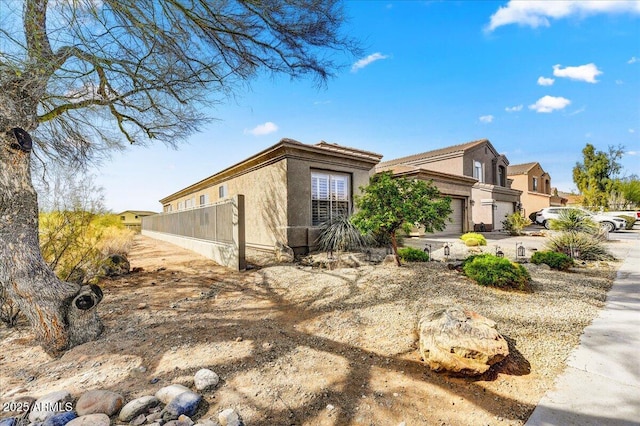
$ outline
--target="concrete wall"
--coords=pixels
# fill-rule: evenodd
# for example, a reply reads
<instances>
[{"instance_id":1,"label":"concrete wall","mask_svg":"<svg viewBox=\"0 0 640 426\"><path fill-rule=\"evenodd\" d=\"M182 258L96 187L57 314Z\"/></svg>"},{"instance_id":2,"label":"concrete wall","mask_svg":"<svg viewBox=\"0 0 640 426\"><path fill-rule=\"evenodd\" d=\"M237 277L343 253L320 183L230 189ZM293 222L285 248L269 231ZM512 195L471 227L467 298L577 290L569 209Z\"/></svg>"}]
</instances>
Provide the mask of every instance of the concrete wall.
<instances>
[{"instance_id":1,"label":"concrete wall","mask_svg":"<svg viewBox=\"0 0 640 426\"><path fill-rule=\"evenodd\" d=\"M220 186L225 186L228 198L238 194L244 195L246 244L249 248L273 251L277 244L286 244L287 240L286 228L287 220L287 202L286 197L287 165L286 158L274 163L250 170L243 174L176 199L171 202L173 211L177 210L178 203L187 199L199 200L200 195L208 194L210 202L220 202L219 191Z\"/></svg>"},{"instance_id":2,"label":"concrete wall","mask_svg":"<svg viewBox=\"0 0 640 426\"><path fill-rule=\"evenodd\" d=\"M213 260L223 266L238 270L242 270L246 269L245 229L244 198L242 195L235 195L232 200L232 220L233 228L231 241L227 243L219 242L187 237L180 235L166 233L143 229L142 234L149 237L167 242L187 249Z\"/></svg>"}]
</instances>

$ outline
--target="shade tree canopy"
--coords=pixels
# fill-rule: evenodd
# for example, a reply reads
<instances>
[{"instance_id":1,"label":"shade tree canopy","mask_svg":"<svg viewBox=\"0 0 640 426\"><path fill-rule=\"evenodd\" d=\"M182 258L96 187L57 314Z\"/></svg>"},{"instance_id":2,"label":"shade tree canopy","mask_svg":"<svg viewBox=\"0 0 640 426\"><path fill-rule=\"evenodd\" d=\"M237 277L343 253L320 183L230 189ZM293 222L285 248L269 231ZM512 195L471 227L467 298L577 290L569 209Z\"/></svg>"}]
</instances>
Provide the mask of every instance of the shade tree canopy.
<instances>
[{"instance_id":1,"label":"shade tree canopy","mask_svg":"<svg viewBox=\"0 0 640 426\"><path fill-rule=\"evenodd\" d=\"M103 330L96 308L102 297L99 289L58 280L42 258L38 242L38 203L31 179L32 157L47 161L55 159L68 164L81 165L130 143L141 144L158 141L176 146L212 117L203 115L204 106L220 105L253 78L262 73L286 74L294 78L309 77L322 84L338 69L345 53L357 53L356 43L341 31L345 18L341 1L281 0L267 1L235 0L25 0L0 2L0 283L7 295L29 319L41 344L50 353L57 354L75 345L94 339Z\"/></svg>"}]
</instances>

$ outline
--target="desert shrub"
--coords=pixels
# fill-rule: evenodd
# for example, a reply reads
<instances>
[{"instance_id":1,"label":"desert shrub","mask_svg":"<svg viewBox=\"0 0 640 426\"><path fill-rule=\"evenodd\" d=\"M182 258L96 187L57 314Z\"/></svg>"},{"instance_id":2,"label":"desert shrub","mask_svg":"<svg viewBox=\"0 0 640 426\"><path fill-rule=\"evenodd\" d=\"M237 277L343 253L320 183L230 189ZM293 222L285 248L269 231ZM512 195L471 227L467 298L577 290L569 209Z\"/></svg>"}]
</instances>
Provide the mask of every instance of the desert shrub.
<instances>
[{"instance_id":1,"label":"desert shrub","mask_svg":"<svg viewBox=\"0 0 640 426\"><path fill-rule=\"evenodd\" d=\"M521 235L524 228L530 225L533 222L518 212L509 215L508 214L503 222L502 220L503 229L511 235L516 236Z\"/></svg>"},{"instance_id":2,"label":"desert shrub","mask_svg":"<svg viewBox=\"0 0 640 426\"><path fill-rule=\"evenodd\" d=\"M545 246L549 250L568 254L582 260L615 260L614 256L609 253L604 246L602 234L598 234L594 235L586 232L563 232L549 238Z\"/></svg>"},{"instance_id":3,"label":"desert shrub","mask_svg":"<svg viewBox=\"0 0 640 426\"><path fill-rule=\"evenodd\" d=\"M464 240L465 245L468 247L475 247L480 245L480 241L478 239L474 238L468 238Z\"/></svg>"},{"instance_id":4,"label":"desert shrub","mask_svg":"<svg viewBox=\"0 0 640 426\"><path fill-rule=\"evenodd\" d=\"M512 262L507 259L498 257L490 254L479 255L473 256L471 260L466 260L463 264L462 268L465 274L479 284L485 286L491 286L506 289L529 290L530 276L528 272L522 265Z\"/></svg>"},{"instance_id":5,"label":"desert shrub","mask_svg":"<svg viewBox=\"0 0 640 426\"><path fill-rule=\"evenodd\" d=\"M105 257L115 253L124 255L129 251L135 233L125 228L119 221L113 219L113 215L99 214L76 210L65 210L45 213L40 214L39 230L41 251L46 262L60 279L79 283L94 282L99 278L102 263Z\"/></svg>"},{"instance_id":6,"label":"desert shrub","mask_svg":"<svg viewBox=\"0 0 640 426\"><path fill-rule=\"evenodd\" d=\"M348 216L344 215L338 215L320 225L320 233L316 242L319 250L329 252L338 251L359 250L368 245L371 239L367 236L363 235L358 228L353 225Z\"/></svg>"},{"instance_id":7,"label":"desert shrub","mask_svg":"<svg viewBox=\"0 0 640 426\"><path fill-rule=\"evenodd\" d=\"M485 238L482 234L471 232L469 232L464 234L459 238L464 241L466 246L476 246L478 245L483 246L487 245L487 242ZM472 239L471 244L469 244L466 242Z\"/></svg>"},{"instance_id":8,"label":"desert shrub","mask_svg":"<svg viewBox=\"0 0 640 426\"><path fill-rule=\"evenodd\" d=\"M560 212L557 219L550 219L550 229L560 231L575 232L579 232L593 234L597 234L600 230L600 226L595 222L581 210L575 209L567 209Z\"/></svg>"},{"instance_id":9,"label":"desert shrub","mask_svg":"<svg viewBox=\"0 0 640 426\"><path fill-rule=\"evenodd\" d=\"M552 251L537 251L531 258L531 262L535 264L545 264L553 269L562 270L562 271L566 270L574 264L573 259L567 255L563 253Z\"/></svg>"},{"instance_id":10,"label":"desert shrub","mask_svg":"<svg viewBox=\"0 0 640 426\"><path fill-rule=\"evenodd\" d=\"M409 247L405 247L398 250L398 254L402 260L409 262L425 262L429 261L429 255L427 252L417 249Z\"/></svg>"},{"instance_id":11,"label":"desert shrub","mask_svg":"<svg viewBox=\"0 0 640 426\"><path fill-rule=\"evenodd\" d=\"M632 216L622 215L617 217L625 220L626 222L625 229L628 230L632 230L636 221L636 218Z\"/></svg>"}]
</instances>

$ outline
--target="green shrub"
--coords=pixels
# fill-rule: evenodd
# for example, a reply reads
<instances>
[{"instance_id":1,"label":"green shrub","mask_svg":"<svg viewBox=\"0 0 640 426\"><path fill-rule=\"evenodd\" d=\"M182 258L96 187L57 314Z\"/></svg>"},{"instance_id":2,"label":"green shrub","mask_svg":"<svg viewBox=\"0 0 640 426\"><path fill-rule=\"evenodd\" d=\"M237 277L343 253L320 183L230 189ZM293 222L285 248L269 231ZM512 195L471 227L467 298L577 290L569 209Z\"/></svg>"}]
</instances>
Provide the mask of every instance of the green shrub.
<instances>
[{"instance_id":1,"label":"green shrub","mask_svg":"<svg viewBox=\"0 0 640 426\"><path fill-rule=\"evenodd\" d=\"M574 264L573 259L567 255L563 253L551 251L537 251L531 258L531 262L535 264L545 264L554 269L565 271Z\"/></svg>"},{"instance_id":2,"label":"green shrub","mask_svg":"<svg viewBox=\"0 0 640 426\"><path fill-rule=\"evenodd\" d=\"M368 245L370 239L361 233L351 222L348 216L344 215L338 215L320 225L320 233L316 242L319 250L328 252L339 251L359 250Z\"/></svg>"},{"instance_id":3,"label":"green shrub","mask_svg":"<svg viewBox=\"0 0 640 426\"><path fill-rule=\"evenodd\" d=\"M603 244L603 237L599 234L595 235L584 232L563 232L549 238L545 248L552 251L569 254L569 255L577 253L576 258L583 260L615 260L614 256L607 251Z\"/></svg>"},{"instance_id":4,"label":"green shrub","mask_svg":"<svg viewBox=\"0 0 640 426\"><path fill-rule=\"evenodd\" d=\"M503 229L511 235L516 236L521 235L524 228L530 225L533 222L518 212L509 215L508 214L503 222L502 220Z\"/></svg>"},{"instance_id":5,"label":"green shrub","mask_svg":"<svg viewBox=\"0 0 640 426\"><path fill-rule=\"evenodd\" d=\"M468 238L464 240L465 245L468 247L475 247L480 245L480 241L478 239L474 238Z\"/></svg>"},{"instance_id":6,"label":"green shrub","mask_svg":"<svg viewBox=\"0 0 640 426\"><path fill-rule=\"evenodd\" d=\"M427 252L417 249L409 247L405 247L398 250L398 254L402 260L409 262L425 262L429 261L429 255Z\"/></svg>"},{"instance_id":7,"label":"green shrub","mask_svg":"<svg viewBox=\"0 0 640 426\"><path fill-rule=\"evenodd\" d=\"M632 216L622 215L617 217L625 220L626 222L625 230L632 230L636 221L636 218Z\"/></svg>"},{"instance_id":8,"label":"green shrub","mask_svg":"<svg viewBox=\"0 0 640 426\"><path fill-rule=\"evenodd\" d=\"M487 245L487 242L485 238L482 234L471 232L469 232L464 234L459 238L464 241L467 246L471 246L466 242L469 240L476 240L477 244L473 243L470 245L476 246L478 245L483 246Z\"/></svg>"},{"instance_id":9,"label":"green shrub","mask_svg":"<svg viewBox=\"0 0 640 426\"><path fill-rule=\"evenodd\" d=\"M529 290L530 276L528 272L522 265L512 262L507 259L498 257L490 254L475 255L469 260L465 260L462 267L465 274L470 278L474 280L480 285L496 287L506 289Z\"/></svg>"}]
</instances>

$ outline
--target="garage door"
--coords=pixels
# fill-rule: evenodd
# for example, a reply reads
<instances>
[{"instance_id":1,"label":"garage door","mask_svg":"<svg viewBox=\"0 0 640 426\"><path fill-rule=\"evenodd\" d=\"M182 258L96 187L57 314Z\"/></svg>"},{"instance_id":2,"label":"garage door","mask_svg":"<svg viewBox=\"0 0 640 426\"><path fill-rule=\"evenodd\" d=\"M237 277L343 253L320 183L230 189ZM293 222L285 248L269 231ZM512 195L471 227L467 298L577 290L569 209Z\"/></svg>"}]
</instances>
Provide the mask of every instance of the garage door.
<instances>
[{"instance_id":1,"label":"garage door","mask_svg":"<svg viewBox=\"0 0 640 426\"><path fill-rule=\"evenodd\" d=\"M459 199L452 198L451 203L451 207L453 211L446 222L446 228L441 232L437 232L433 234L427 234L435 236L444 234L459 233L461 234L463 231L464 215L463 200Z\"/></svg>"},{"instance_id":2,"label":"garage door","mask_svg":"<svg viewBox=\"0 0 640 426\"><path fill-rule=\"evenodd\" d=\"M502 230L503 228L502 222L504 221L506 216L514 213L514 203L501 201L496 201L495 204L497 208L494 212L494 219L493 230Z\"/></svg>"}]
</instances>

